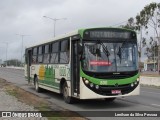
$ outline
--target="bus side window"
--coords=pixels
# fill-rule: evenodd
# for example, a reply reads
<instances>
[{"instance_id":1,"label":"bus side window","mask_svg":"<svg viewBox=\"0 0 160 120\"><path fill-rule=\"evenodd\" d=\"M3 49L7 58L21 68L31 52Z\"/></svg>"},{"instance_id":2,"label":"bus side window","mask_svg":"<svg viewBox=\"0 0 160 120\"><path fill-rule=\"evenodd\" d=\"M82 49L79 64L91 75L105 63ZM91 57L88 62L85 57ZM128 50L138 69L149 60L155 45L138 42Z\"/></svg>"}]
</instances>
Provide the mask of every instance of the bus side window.
<instances>
[{"instance_id":1,"label":"bus side window","mask_svg":"<svg viewBox=\"0 0 160 120\"><path fill-rule=\"evenodd\" d=\"M43 61L43 48L44 47L40 46L38 48L38 63L42 63Z\"/></svg>"},{"instance_id":2,"label":"bus side window","mask_svg":"<svg viewBox=\"0 0 160 120\"><path fill-rule=\"evenodd\" d=\"M51 48L52 48L51 54L50 63L58 63L59 61L58 57L59 59L59 42L55 42L51 44Z\"/></svg>"},{"instance_id":3,"label":"bus side window","mask_svg":"<svg viewBox=\"0 0 160 120\"><path fill-rule=\"evenodd\" d=\"M32 49L32 62L33 64L37 63L37 47L36 47Z\"/></svg>"},{"instance_id":4,"label":"bus side window","mask_svg":"<svg viewBox=\"0 0 160 120\"><path fill-rule=\"evenodd\" d=\"M44 54L43 63L49 63L50 57L49 51L50 53L49 48L49 44L48 44L44 46Z\"/></svg>"},{"instance_id":5,"label":"bus side window","mask_svg":"<svg viewBox=\"0 0 160 120\"><path fill-rule=\"evenodd\" d=\"M60 53L60 63L68 63L69 61L69 40L63 40L62 42L61 40Z\"/></svg>"}]
</instances>

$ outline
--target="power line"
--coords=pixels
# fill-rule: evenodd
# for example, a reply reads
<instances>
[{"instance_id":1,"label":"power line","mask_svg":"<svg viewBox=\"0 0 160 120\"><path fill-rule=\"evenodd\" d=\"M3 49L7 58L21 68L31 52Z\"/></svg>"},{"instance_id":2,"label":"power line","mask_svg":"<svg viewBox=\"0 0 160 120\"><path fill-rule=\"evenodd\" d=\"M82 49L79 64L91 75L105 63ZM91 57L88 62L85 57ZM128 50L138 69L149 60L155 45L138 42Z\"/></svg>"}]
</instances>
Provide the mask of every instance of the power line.
<instances>
[{"instance_id":1,"label":"power line","mask_svg":"<svg viewBox=\"0 0 160 120\"><path fill-rule=\"evenodd\" d=\"M118 23L111 25L111 27L118 26L118 25L122 25L124 23L129 22L127 21L129 20Z\"/></svg>"}]
</instances>

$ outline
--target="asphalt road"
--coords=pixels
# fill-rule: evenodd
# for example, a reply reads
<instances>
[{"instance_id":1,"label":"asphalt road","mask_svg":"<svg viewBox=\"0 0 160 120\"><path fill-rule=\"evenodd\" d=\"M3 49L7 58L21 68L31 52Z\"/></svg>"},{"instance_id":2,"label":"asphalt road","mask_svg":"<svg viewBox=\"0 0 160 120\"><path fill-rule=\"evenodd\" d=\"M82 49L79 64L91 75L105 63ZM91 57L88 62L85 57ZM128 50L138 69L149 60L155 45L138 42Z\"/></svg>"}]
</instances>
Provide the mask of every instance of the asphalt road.
<instances>
[{"instance_id":1,"label":"asphalt road","mask_svg":"<svg viewBox=\"0 0 160 120\"><path fill-rule=\"evenodd\" d=\"M77 101L77 103L73 104L66 104L63 100L62 96L58 94L51 92L48 91L43 93L36 93L33 86L31 86L27 85L27 82L24 77L24 73L23 70L18 70L6 68L0 68L0 78L2 78L8 81L13 83L18 86L41 97L42 97L51 102L57 104L57 105L69 110L74 111L160 111L160 89L147 87L141 87L141 91L139 96L132 96L123 98L119 98L117 99L112 103L107 103L106 101L102 100L89 100ZM120 119L134 120L135 118L131 117L132 118L128 118L120 117L122 118L112 117L114 118L106 117L88 117L88 118L97 120L98 119L102 119L107 120L105 119L112 120L122 120ZM152 120L157 120L160 118L154 117L146 117L148 118L140 117L135 117L137 118L135 119L143 120L141 119L149 120L154 119ZM83 115L85 114L83 113L79 113Z\"/></svg>"}]
</instances>

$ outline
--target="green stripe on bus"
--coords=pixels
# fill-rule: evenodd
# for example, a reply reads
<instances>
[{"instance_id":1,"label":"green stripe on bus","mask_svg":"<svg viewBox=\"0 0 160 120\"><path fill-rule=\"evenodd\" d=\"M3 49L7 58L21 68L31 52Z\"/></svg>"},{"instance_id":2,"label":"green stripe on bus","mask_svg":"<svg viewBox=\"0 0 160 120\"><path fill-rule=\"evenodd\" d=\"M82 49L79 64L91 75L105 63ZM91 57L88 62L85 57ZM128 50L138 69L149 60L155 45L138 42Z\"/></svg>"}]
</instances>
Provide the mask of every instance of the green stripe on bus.
<instances>
[{"instance_id":1,"label":"green stripe on bus","mask_svg":"<svg viewBox=\"0 0 160 120\"><path fill-rule=\"evenodd\" d=\"M129 84L135 81L136 81L139 76L139 73L136 75L132 77L121 79L100 79L92 77L89 76L85 74L82 70L81 68L80 72L80 76L85 78L89 80L91 82L98 85L102 85L100 84L104 81L107 81L107 84L105 85L112 85L119 84L120 85Z\"/></svg>"},{"instance_id":2,"label":"green stripe on bus","mask_svg":"<svg viewBox=\"0 0 160 120\"><path fill-rule=\"evenodd\" d=\"M56 81L50 80L39 80L40 83L42 83L53 86L59 87L60 85L61 84L54 82Z\"/></svg>"},{"instance_id":3,"label":"green stripe on bus","mask_svg":"<svg viewBox=\"0 0 160 120\"><path fill-rule=\"evenodd\" d=\"M59 90L59 88L54 86L42 83L38 83L41 85L45 86Z\"/></svg>"}]
</instances>

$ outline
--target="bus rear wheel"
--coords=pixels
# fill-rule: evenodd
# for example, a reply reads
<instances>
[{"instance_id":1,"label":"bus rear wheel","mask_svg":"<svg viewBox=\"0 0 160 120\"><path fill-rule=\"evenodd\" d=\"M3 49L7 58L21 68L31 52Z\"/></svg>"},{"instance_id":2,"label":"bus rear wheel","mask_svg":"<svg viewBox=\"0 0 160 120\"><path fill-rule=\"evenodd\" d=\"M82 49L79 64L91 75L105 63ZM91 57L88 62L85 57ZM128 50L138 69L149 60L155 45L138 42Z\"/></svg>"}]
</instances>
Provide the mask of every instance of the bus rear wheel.
<instances>
[{"instance_id":1,"label":"bus rear wheel","mask_svg":"<svg viewBox=\"0 0 160 120\"><path fill-rule=\"evenodd\" d=\"M35 89L37 92L41 92L41 88L39 88L39 85L37 77L36 77L34 82L35 86Z\"/></svg>"},{"instance_id":2,"label":"bus rear wheel","mask_svg":"<svg viewBox=\"0 0 160 120\"><path fill-rule=\"evenodd\" d=\"M63 85L63 98L66 103L71 104L73 103L73 98L69 96L69 92L68 87L66 81Z\"/></svg>"}]
</instances>

